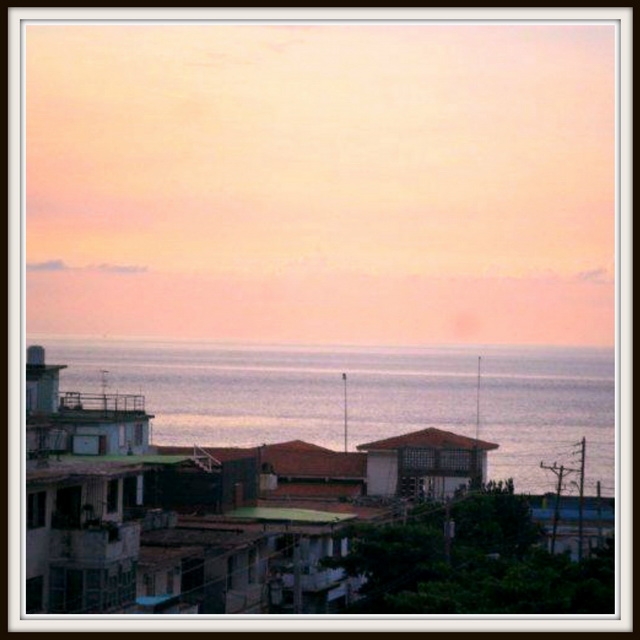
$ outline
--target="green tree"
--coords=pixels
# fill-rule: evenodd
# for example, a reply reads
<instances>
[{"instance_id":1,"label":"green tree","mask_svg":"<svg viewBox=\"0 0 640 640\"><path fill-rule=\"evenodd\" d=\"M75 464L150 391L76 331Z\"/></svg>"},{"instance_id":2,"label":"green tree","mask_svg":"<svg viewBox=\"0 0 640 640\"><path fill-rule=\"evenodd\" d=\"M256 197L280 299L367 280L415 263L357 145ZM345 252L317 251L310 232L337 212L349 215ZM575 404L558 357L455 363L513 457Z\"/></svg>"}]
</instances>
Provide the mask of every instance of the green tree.
<instances>
[{"instance_id":1,"label":"green tree","mask_svg":"<svg viewBox=\"0 0 640 640\"><path fill-rule=\"evenodd\" d=\"M530 506L526 496L514 494L512 480L505 483L489 483L479 493L467 494L454 502L451 512L456 524L456 543L470 546L488 553L498 553L502 556L522 558L532 546L541 540L542 528L532 520Z\"/></svg>"},{"instance_id":2,"label":"green tree","mask_svg":"<svg viewBox=\"0 0 640 640\"><path fill-rule=\"evenodd\" d=\"M330 566L341 566L351 575L363 575L368 580L361 593L364 597L349 608L346 613L447 614L546 614L613 613L615 609L615 572L612 541L580 563L572 562L568 554L551 555L537 544L541 539L541 530L533 521L526 496L515 495L512 482L488 484L479 490L461 493L448 504L424 504L411 511L404 524L356 525L351 528L352 550L348 557L329 560ZM445 554L444 522L447 516L455 520L455 534L449 559Z\"/></svg>"},{"instance_id":3,"label":"green tree","mask_svg":"<svg viewBox=\"0 0 640 640\"><path fill-rule=\"evenodd\" d=\"M614 574L610 558L595 558L576 563L567 555L552 555L541 549L535 549L523 559L512 558L492 560L486 558L452 570L446 578L420 583L416 589L387 594L377 605L377 612L404 614L605 614L615 612Z\"/></svg>"},{"instance_id":4,"label":"green tree","mask_svg":"<svg viewBox=\"0 0 640 640\"><path fill-rule=\"evenodd\" d=\"M373 594L379 591L385 592L389 589L415 589L420 581L438 578L447 570L444 560L444 548L442 532L422 523L401 525L396 524L378 525L363 524L352 526L346 533L351 542L350 554L342 558L329 558L324 561L324 566L343 567L348 574L365 576L367 581L361 593Z\"/></svg>"}]
</instances>

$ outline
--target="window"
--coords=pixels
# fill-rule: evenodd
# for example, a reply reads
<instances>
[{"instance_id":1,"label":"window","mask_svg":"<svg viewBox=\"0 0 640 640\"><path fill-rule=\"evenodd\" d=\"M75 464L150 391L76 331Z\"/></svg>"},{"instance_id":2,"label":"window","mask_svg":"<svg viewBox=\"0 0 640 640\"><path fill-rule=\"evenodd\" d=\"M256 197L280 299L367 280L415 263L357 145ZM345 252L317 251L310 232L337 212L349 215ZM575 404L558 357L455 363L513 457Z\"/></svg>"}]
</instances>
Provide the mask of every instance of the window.
<instances>
[{"instance_id":1,"label":"window","mask_svg":"<svg viewBox=\"0 0 640 640\"><path fill-rule=\"evenodd\" d=\"M425 493L424 484L424 478L416 476L403 476L400 480L400 495L407 498L418 499L424 497Z\"/></svg>"},{"instance_id":2,"label":"window","mask_svg":"<svg viewBox=\"0 0 640 640\"><path fill-rule=\"evenodd\" d=\"M83 571L76 569L68 569L66 578L67 578L66 590L65 594L67 610L72 612L77 611L81 611L83 608Z\"/></svg>"},{"instance_id":3,"label":"window","mask_svg":"<svg viewBox=\"0 0 640 640\"><path fill-rule=\"evenodd\" d=\"M124 568L120 565L108 569L94 568L88 568L83 570L60 567L52 567L50 571L50 612L55 613L83 613L88 614L102 612L127 606L135 600L135 563L131 563L128 567Z\"/></svg>"},{"instance_id":4,"label":"window","mask_svg":"<svg viewBox=\"0 0 640 640\"><path fill-rule=\"evenodd\" d=\"M46 519L46 491L28 494L27 503L27 528L30 529L44 527Z\"/></svg>"},{"instance_id":5,"label":"window","mask_svg":"<svg viewBox=\"0 0 640 640\"><path fill-rule=\"evenodd\" d=\"M254 547L249 550L248 565L248 581L251 585L257 581L257 564L258 560L257 551Z\"/></svg>"},{"instance_id":6,"label":"window","mask_svg":"<svg viewBox=\"0 0 640 640\"><path fill-rule=\"evenodd\" d=\"M470 471L471 461L471 455L469 451L465 450L443 450L440 454L440 462L442 469L457 471L462 471L466 472Z\"/></svg>"},{"instance_id":7,"label":"window","mask_svg":"<svg viewBox=\"0 0 640 640\"><path fill-rule=\"evenodd\" d=\"M83 609L83 572L80 570L75 570L58 567L52 567L50 573L50 608L52 613L63 613L78 612Z\"/></svg>"},{"instance_id":8,"label":"window","mask_svg":"<svg viewBox=\"0 0 640 640\"><path fill-rule=\"evenodd\" d=\"M102 603L102 590L101 586L102 570L98 569L89 569L85 572L86 582L86 607L88 613L101 611Z\"/></svg>"},{"instance_id":9,"label":"window","mask_svg":"<svg viewBox=\"0 0 640 640\"><path fill-rule=\"evenodd\" d=\"M124 447L126 443L126 436L125 425L119 425L118 434L119 435L118 444L119 447Z\"/></svg>"},{"instance_id":10,"label":"window","mask_svg":"<svg viewBox=\"0 0 640 640\"><path fill-rule=\"evenodd\" d=\"M136 423L134 427L134 445L139 446L143 445L143 441L144 431L142 423Z\"/></svg>"},{"instance_id":11,"label":"window","mask_svg":"<svg viewBox=\"0 0 640 640\"><path fill-rule=\"evenodd\" d=\"M26 580L26 613L36 613L42 611L43 607L43 587L44 585L43 576L39 576L32 578Z\"/></svg>"},{"instance_id":12,"label":"window","mask_svg":"<svg viewBox=\"0 0 640 640\"><path fill-rule=\"evenodd\" d=\"M418 471L430 470L435 468L435 451L432 449L406 449L402 451L402 457L401 459L403 468Z\"/></svg>"},{"instance_id":13,"label":"window","mask_svg":"<svg viewBox=\"0 0 640 640\"><path fill-rule=\"evenodd\" d=\"M154 580L152 575L148 574L144 574L143 582L146 596L151 596L155 595Z\"/></svg>"},{"instance_id":14,"label":"window","mask_svg":"<svg viewBox=\"0 0 640 640\"><path fill-rule=\"evenodd\" d=\"M106 604L107 608L113 608L117 606L119 601L118 598L118 576L113 570L109 570L107 582Z\"/></svg>"},{"instance_id":15,"label":"window","mask_svg":"<svg viewBox=\"0 0 640 640\"><path fill-rule=\"evenodd\" d=\"M235 563L236 565L234 556L229 556L227 559L227 589L229 590L233 589L234 579Z\"/></svg>"},{"instance_id":16,"label":"window","mask_svg":"<svg viewBox=\"0 0 640 640\"><path fill-rule=\"evenodd\" d=\"M166 582L166 593L169 594L173 594L174 592L174 569L167 571Z\"/></svg>"},{"instance_id":17,"label":"window","mask_svg":"<svg viewBox=\"0 0 640 640\"><path fill-rule=\"evenodd\" d=\"M288 533L278 537L276 541L276 551L284 558L293 558L293 549L295 545L295 539L293 534Z\"/></svg>"},{"instance_id":18,"label":"window","mask_svg":"<svg viewBox=\"0 0 640 640\"><path fill-rule=\"evenodd\" d=\"M37 383L28 382L26 392L26 408L27 412L34 411L37 409Z\"/></svg>"},{"instance_id":19,"label":"window","mask_svg":"<svg viewBox=\"0 0 640 640\"><path fill-rule=\"evenodd\" d=\"M118 479L108 481L107 492L107 512L112 513L118 511L118 506L119 483Z\"/></svg>"},{"instance_id":20,"label":"window","mask_svg":"<svg viewBox=\"0 0 640 640\"><path fill-rule=\"evenodd\" d=\"M52 518L52 527L61 529L74 528L79 528L81 524L82 508L82 486L76 484L75 486L63 487L56 491L56 504L55 511Z\"/></svg>"}]
</instances>

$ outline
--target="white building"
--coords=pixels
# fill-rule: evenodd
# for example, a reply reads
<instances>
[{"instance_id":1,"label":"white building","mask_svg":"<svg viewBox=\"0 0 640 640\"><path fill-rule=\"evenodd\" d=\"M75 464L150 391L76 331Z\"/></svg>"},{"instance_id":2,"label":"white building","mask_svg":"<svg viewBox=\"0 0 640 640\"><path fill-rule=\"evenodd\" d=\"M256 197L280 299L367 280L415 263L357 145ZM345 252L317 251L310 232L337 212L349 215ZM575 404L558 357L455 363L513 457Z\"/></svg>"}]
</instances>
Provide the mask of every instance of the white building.
<instances>
[{"instance_id":1,"label":"white building","mask_svg":"<svg viewBox=\"0 0 640 640\"><path fill-rule=\"evenodd\" d=\"M39 346L30 346L27 353L26 380L26 440L27 452L34 456L56 452L71 452L82 455L112 455L143 454L150 452L150 420L154 417L146 413L144 396L127 394L92 394L75 391L60 392L60 372L66 365L45 365L45 350Z\"/></svg>"},{"instance_id":2,"label":"white building","mask_svg":"<svg viewBox=\"0 0 640 640\"><path fill-rule=\"evenodd\" d=\"M29 461L27 465L26 486L26 552L25 556L26 582L25 613L68 613L127 612L135 605L136 585L136 566L139 550L140 522L127 520L127 504L132 506L141 504L142 469L125 456L120 463L99 463L83 458L66 456L65 460Z\"/></svg>"},{"instance_id":3,"label":"white building","mask_svg":"<svg viewBox=\"0 0 640 640\"><path fill-rule=\"evenodd\" d=\"M423 430L357 446L358 450L367 452L367 494L371 496L400 497L411 499L431 499L440 500L452 496L457 489L469 486L469 482L486 483L487 465L487 451L499 448L497 444L470 438L434 428Z\"/></svg>"}]
</instances>

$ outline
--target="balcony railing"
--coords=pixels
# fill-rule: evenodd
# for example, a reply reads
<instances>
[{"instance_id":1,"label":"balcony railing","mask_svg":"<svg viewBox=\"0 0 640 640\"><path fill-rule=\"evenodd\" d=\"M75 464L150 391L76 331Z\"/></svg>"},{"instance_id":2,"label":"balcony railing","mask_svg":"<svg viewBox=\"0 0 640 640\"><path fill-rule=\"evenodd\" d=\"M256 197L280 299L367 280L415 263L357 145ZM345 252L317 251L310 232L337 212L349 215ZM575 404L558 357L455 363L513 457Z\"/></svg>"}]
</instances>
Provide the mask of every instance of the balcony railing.
<instances>
[{"instance_id":1,"label":"balcony railing","mask_svg":"<svg viewBox=\"0 0 640 640\"><path fill-rule=\"evenodd\" d=\"M102 522L90 527L81 529L62 529L52 528L50 535L50 542L49 553L52 560L65 560L77 562L84 562L101 563L119 560L125 557L133 557L137 556L139 548L140 526L139 522L113 523Z\"/></svg>"},{"instance_id":2,"label":"balcony railing","mask_svg":"<svg viewBox=\"0 0 640 640\"><path fill-rule=\"evenodd\" d=\"M98 412L105 414L138 413L145 413L145 398L143 395L121 394L91 394L76 392L66 392L59 395L59 412L85 411Z\"/></svg>"}]
</instances>

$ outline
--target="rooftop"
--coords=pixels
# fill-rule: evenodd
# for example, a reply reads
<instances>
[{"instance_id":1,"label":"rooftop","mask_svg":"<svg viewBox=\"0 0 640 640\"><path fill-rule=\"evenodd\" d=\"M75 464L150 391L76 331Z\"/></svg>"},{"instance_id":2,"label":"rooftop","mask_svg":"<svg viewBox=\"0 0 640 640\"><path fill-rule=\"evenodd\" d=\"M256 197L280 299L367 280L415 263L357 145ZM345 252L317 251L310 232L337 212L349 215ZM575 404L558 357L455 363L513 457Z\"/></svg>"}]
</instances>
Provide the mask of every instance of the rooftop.
<instances>
[{"instance_id":1,"label":"rooftop","mask_svg":"<svg viewBox=\"0 0 640 640\"><path fill-rule=\"evenodd\" d=\"M271 465L278 476L285 477L303 477L357 479L366 479L366 454L357 452L338 452L312 445L302 446L307 444L295 440L296 444L286 443L262 446L260 454L260 461Z\"/></svg>"},{"instance_id":2,"label":"rooftop","mask_svg":"<svg viewBox=\"0 0 640 640\"><path fill-rule=\"evenodd\" d=\"M272 450L303 451L321 451L335 453L335 451L315 444L296 439L296 440L287 441L282 443L278 443L270 445L263 445L263 447Z\"/></svg>"},{"instance_id":3,"label":"rooftop","mask_svg":"<svg viewBox=\"0 0 640 640\"><path fill-rule=\"evenodd\" d=\"M27 483L52 482L71 477L106 476L112 476L121 473L140 471L145 465L176 464L189 460L189 456L139 455L111 455L95 456L64 455L60 456L50 456L43 465L41 460L27 462Z\"/></svg>"},{"instance_id":4,"label":"rooftop","mask_svg":"<svg viewBox=\"0 0 640 640\"><path fill-rule=\"evenodd\" d=\"M357 450L395 450L407 447L416 448L459 449L474 450L472 449L491 450L496 449L500 446L497 444L463 436L435 428L426 429L357 446Z\"/></svg>"},{"instance_id":5,"label":"rooftop","mask_svg":"<svg viewBox=\"0 0 640 640\"><path fill-rule=\"evenodd\" d=\"M65 365L55 365L35 364L27 363L26 367L27 379L32 380L39 378L42 374L52 372L56 372L68 367Z\"/></svg>"},{"instance_id":6,"label":"rooftop","mask_svg":"<svg viewBox=\"0 0 640 640\"><path fill-rule=\"evenodd\" d=\"M225 514L227 518L231 518L278 522L298 522L319 524L323 524L337 522L354 519L358 516L354 513L342 513L312 510L308 509L273 507L243 507Z\"/></svg>"},{"instance_id":7,"label":"rooftop","mask_svg":"<svg viewBox=\"0 0 640 640\"><path fill-rule=\"evenodd\" d=\"M280 482L277 488L268 492L268 496L270 500L281 498L286 500L291 498L311 500L322 499L354 498L361 495L363 491L362 483L328 482L306 482Z\"/></svg>"},{"instance_id":8,"label":"rooftop","mask_svg":"<svg viewBox=\"0 0 640 640\"><path fill-rule=\"evenodd\" d=\"M223 447L199 447L214 458L219 461L224 463L233 460L251 458L257 458L257 448ZM192 456L194 451L194 446L174 446L160 445L154 447L160 455L162 457L174 455Z\"/></svg>"},{"instance_id":9,"label":"rooftop","mask_svg":"<svg viewBox=\"0 0 640 640\"><path fill-rule=\"evenodd\" d=\"M257 459L261 464L265 463L270 464L277 475L281 477L351 479L359 480L366 478L366 454L357 452L338 452L300 440L286 442L252 448L218 447L199 447L220 462L252 457ZM158 453L191 455L194 447L174 446L157 446Z\"/></svg>"},{"instance_id":10,"label":"rooftop","mask_svg":"<svg viewBox=\"0 0 640 640\"><path fill-rule=\"evenodd\" d=\"M199 549L203 547L214 547L227 550L254 543L262 537L262 531L224 530L217 529L211 526L194 526L184 527L180 526L173 528L145 531L141 533L141 541L142 545L166 547L195 547Z\"/></svg>"},{"instance_id":11,"label":"rooftop","mask_svg":"<svg viewBox=\"0 0 640 640\"><path fill-rule=\"evenodd\" d=\"M184 558L190 557L200 553L203 549L191 546L181 547L165 547L141 545L138 557L138 566L155 568L160 564L164 565L169 563L178 562Z\"/></svg>"}]
</instances>

